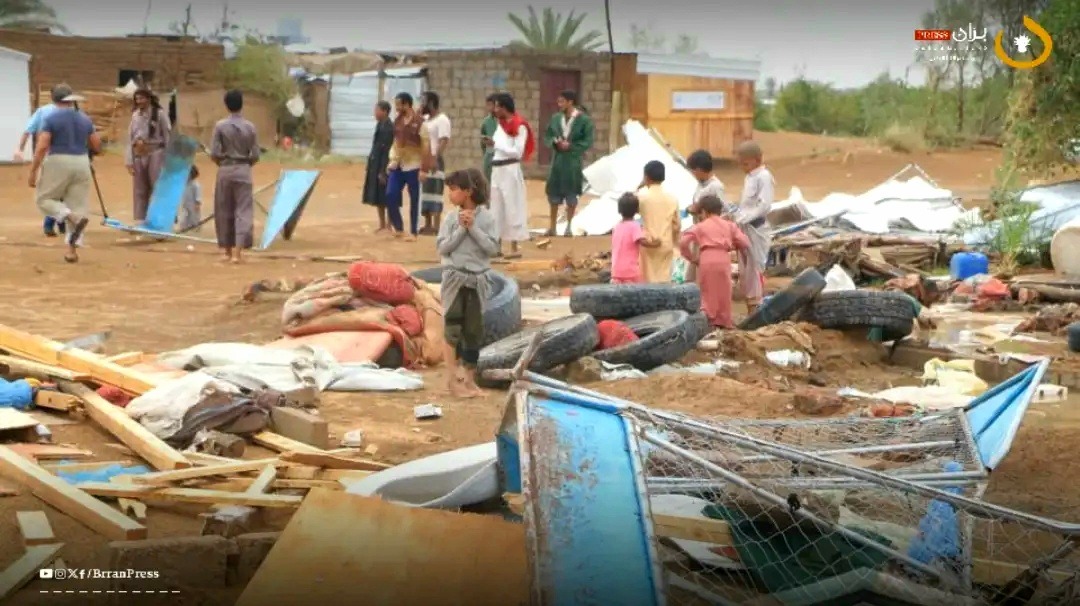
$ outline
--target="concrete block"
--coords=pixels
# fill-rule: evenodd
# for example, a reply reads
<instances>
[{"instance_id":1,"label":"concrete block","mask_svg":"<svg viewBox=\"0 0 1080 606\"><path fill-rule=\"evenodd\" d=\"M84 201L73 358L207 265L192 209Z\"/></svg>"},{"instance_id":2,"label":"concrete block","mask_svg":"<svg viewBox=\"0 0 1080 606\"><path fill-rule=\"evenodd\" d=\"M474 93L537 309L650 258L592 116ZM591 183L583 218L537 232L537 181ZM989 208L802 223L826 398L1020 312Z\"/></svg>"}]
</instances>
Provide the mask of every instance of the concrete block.
<instances>
[{"instance_id":1,"label":"concrete block","mask_svg":"<svg viewBox=\"0 0 1080 606\"><path fill-rule=\"evenodd\" d=\"M235 538L238 552L238 556L233 574L230 579L230 584L246 585L254 575L280 536L281 532L264 532L240 535Z\"/></svg>"},{"instance_id":2,"label":"concrete block","mask_svg":"<svg viewBox=\"0 0 1080 606\"><path fill-rule=\"evenodd\" d=\"M278 406L271 409L271 428L274 432L286 437L323 449L330 449L328 422L322 417L299 408L283 407Z\"/></svg>"},{"instance_id":3,"label":"concrete block","mask_svg":"<svg viewBox=\"0 0 1080 606\"><path fill-rule=\"evenodd\" d=\"M190 538L174 538L132 541L115 541L110 543L110 570L156 571L158 579L115 579L110 582L110 590L117 591L159 590L186 587L201 588L222 587L226 585L229 553L232 548L231 541L219 536L202 536Z\"/></svg>"}]
</instances>

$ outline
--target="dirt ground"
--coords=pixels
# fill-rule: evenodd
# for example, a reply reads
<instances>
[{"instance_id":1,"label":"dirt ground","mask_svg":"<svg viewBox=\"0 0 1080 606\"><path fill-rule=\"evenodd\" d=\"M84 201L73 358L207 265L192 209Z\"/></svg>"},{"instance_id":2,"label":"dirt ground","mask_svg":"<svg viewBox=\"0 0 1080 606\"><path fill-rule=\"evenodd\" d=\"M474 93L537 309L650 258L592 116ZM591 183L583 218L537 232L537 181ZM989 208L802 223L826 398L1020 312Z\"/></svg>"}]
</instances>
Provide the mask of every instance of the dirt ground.
<instances>
[{"instance_id":1,"label":"dirt ground","mask_svg":"<svg viewBox=\"0 0 1080 606\"><path fill-rule=\"evenodd\" d=\"M293 240L275 242L269 254L252 254L243 266L219 264L213 244L135 242L123 233L92 225L79 265L64 264L62 242L41 236L41 219L26 183L27 167L0 167L0 259L0 317L5 324L60 340L111 329L108 354L130 351L158 352L210 341L265 342L279 337L280 299L238 304L244 286L261 279L308 276L345 269L344 264L298 260L288 255L357 255L367 259L400 263L413 270L440 262L431 237L410 244L375 235L374 210L359 203L363 174L362 164L327 164ZM917 373L884 366L866 340L821 330L815 337L817 368L798 376L773 370L743 342L725 341L721 355L745 361L736 376L663 376L592 387L661 407L679 409L703 416L785 416L796 413L794 399L804 390L835 390L846 385L868 390L915 382ZM394 463L493 439L506 397L499 391L477 400L453 400L445 393L441 370L424 371L428 383L424 391L393 394L326 395L320 407L337 437L352 429L361 429L366 443L379 447L375 458ZM878 149L861 141L765 133L760 136L783 198L794 185L812 200L832 191L859 192L876 185L913 161L943 185L967 196L988 190L1000 150L980 149L947 153L904 155ZM1074 442L1077 418L1057 424L1047 414L1023 426L1012 454L996 475L992 495L1024 495L1011 501L1050 515L1065 515L1080 503L1080 489L1051 482L1080 470L1066 445ZM46 507L55 530L68 543L62 554L70 566L105 566L106 541L67 517ZM118 155L110 154L95 161L97 174L110 216L130 220L130 180ZM579 257L609 248L607 237L556 239L545 251L526 243L525 258ZM77 443L107 461L119 458L104 445L115 440L87 425L54 426L55 441ZM148 525L152 537L197 534L200 524L193 516L152 508ZM544 227L548 213L541 182L529 182L531 226ZM15 511L42 507L26 493L0 500L0 519L13 520ZM429 401L443 405L444 417L434 422L414 421L412 407ZM718 172L733 196L741 189L742 178L735 166L723 165ZM256 167L256 187L273 181L283 166L267 163ZM204 194L212 201L213 168L205 157L199 158ZM14 524L0 523L0 545L16 545L20 538ZM26 589L13 604L38 597ZM213 237L208 225L202 236ZM269 195L259 197L268 206Z\"/></svg>"}]
</instances>

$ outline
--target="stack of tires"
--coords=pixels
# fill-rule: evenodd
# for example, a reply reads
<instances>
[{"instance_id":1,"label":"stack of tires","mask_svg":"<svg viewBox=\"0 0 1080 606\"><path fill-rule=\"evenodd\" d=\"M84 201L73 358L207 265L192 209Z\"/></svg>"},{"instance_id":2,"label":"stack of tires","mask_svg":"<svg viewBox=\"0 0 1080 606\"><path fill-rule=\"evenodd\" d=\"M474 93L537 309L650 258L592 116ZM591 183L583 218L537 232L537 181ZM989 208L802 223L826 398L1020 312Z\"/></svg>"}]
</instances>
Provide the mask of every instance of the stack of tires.
<instances>
[{"instance_id":1,"label":"stack of tires","mask_svg":"<svg viewBox=\"0 0 1080 606\"><path fill-rule=\"evenodd\" d=\"M570 306L573 315L532 327L487 346L481 352L477 370L480 374L489 369L508 369L515 365L536 334L544 335L528 368L535 372L544 372L587 356L612 364L628 364L644 372L675 361L689 352L708 331L708 322L700 310L700 291L696 285L604 285L577 286L571 293ZM597 350L600 340L598 321L618 320L636 335L637 339L607 349ZM485 384L495 386L493 382L485 380Z\"/></svg>"},{"instance_id":2,"label":"stack of tires","mask_svg":"<svg viewBox=\"0 0 1080 606\"><path fill-rule=\"evenodd\" d=\"M822 292L827 284L825 278L816 269L807 269L800 273L789 286L773 295L739 325L741 330L752 330L793 318L829 329L881 329L881 341L887 342L902 339L912 333L918 313L911 297L905 293L862 290Z\"/></svg>"}]
</instances>

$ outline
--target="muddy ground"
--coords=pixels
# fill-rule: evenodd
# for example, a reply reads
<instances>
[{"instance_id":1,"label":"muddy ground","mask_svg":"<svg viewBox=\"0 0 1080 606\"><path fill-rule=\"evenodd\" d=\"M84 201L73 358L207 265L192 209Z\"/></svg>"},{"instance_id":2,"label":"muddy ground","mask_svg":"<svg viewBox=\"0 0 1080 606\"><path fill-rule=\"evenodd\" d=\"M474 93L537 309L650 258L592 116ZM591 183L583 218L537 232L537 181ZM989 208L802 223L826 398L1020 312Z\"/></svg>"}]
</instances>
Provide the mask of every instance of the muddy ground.
<instances>
[{"instance_id":1,"label":"muddy ground","mask_svg":"<svg viewBox=\"0 0 1080 606\"><path fill-rule=\"evenodd\" d=\"M211 244L134 242L122 233L95 226L89 230L81 264L63 264L61 242L42 237L39 216L26 183L26 167L0 167L0 259L0 322L59 340L110 328L109 354L130 351L158 352L208 341L266 342L279 336L280 300L273 298L247 305L237 304L244 286L261 279L315 275L344 269L346 265L281 258L291 255L358 255L368 259L401 263L414 270L439 263L431 237L410 244L375 235L374 210L359 204L363 165L327 164L293 241L277 241L269 255L253 255L241 266L221 265ZM737 335L725 339L720 356L744 362L736 373L723 376L665 376L592 387L641 402L710 417L780 417L802 414L794 403L801 392L831 392L846 385L868 390L917 383L917 372L885 365L880 351L862 337L817 330L814 336L816 367L809 372L779 372L761 357L773 344L752 343ZM379 447L375 458L394 463L491 439L501 415L506 395L495 392L473 401L451 399L445 392L441 370L423 371L428 383L424 391L398 394L327 394L320 407L336 436L360 428L367 444ZM863 142L764 133L762 139L783 198L795 184L812 200L832 191L859 192L874 186L908 164L916 161L944 186L970 197L985 195L1001 152L990 149L910 156L877 149ZM1080 470L1073 453L1080 417L1065 406L1047 405L1029 415L1005 464L994 473L990 498L1043 514L1076 518L1080 487L1070 481ZM67 543L61 555L70 566L105 566L106 540L46 506L55 531ZM110 216L130 220L130 181L118 154L98 159L97 174ZM1 567L14 560L20 538L13 520L15 511L43 508L37 500L26 492L0 501L0 543L6 547ZM105 445L116 441L91 425L55 425L56 440L94 450L99 460L121 459ZM581 257L608 248L607 238L557 238L545 251L527 243L525 258ZM200 523L191 513L151 508L148 525L151 537L198 534ZM540 228L547 221L542 182L529 182L531 225ZM431 423L413 420L412 407L429 401L443 405L444 417ZM741 188L741 177L734 166L723 166L718 173L733 195ZM266 162L256 167L256 186L271 182L283 166ZM204 194L212 201L212 166L201 156ZM27 588L13 603L36 603L37 594Z\"/></svg>"}]
</instances>

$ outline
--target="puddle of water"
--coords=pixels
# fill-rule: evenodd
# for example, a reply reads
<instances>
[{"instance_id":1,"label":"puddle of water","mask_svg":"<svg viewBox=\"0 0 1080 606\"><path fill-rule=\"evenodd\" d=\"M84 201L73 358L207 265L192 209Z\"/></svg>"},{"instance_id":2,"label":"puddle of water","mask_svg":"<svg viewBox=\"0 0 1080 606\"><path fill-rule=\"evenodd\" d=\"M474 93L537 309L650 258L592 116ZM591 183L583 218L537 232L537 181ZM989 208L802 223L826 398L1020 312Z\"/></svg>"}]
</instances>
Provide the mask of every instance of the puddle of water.
<instances>
[{"instance_id":1,"label":"puddle of water","mask_svg":"<svg viewBox=\"0 0 1080 606\"><path fill-rule=\"evenodd\" d=\"M950 309L947 305L934 309L937 327L929 333L928 340L931 347L945 348L961 354L974 354L978 348L984 347L1008 335L1025 317L1021 315L1011 314L974 312L961 308Z\"/></svg>"}]
</instances>

